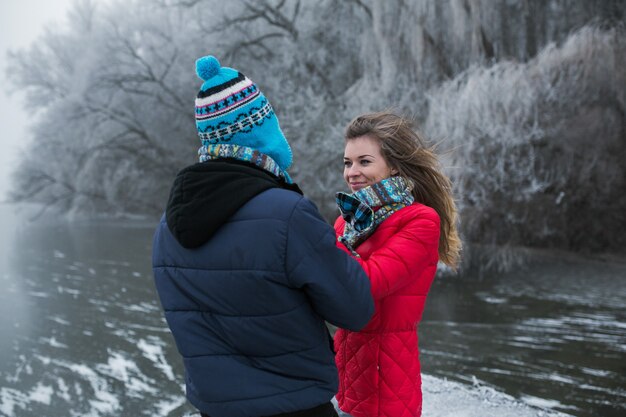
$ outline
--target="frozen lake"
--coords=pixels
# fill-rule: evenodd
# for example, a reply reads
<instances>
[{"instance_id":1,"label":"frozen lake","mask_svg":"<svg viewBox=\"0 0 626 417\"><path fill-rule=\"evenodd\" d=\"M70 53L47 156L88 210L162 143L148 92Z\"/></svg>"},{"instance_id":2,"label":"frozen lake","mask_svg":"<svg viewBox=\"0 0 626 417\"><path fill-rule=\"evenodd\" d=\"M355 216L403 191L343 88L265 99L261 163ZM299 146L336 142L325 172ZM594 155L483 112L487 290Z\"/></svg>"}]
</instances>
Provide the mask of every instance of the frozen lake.
<instances>
[{"instance_id":1,"label":"frozen lake","mask_svg":"<svg viewBox=\"0 0 626 417\"><path fill-rule=\"evenodd\" d=\"M11 207L0 206L2 230L0 243L0 416L181 416L195 411L185 403L181 363L162 316L154 289L150 266L151 240L154 222L132 221L53 221L23 222ZM481 279L438 279L432 290L420 332L423 373L500 390L527 403L580 416L620 416L626 414L626 320L623 302L626 298L626 264L571 257L545 256L524 271Z\"/></svg>"},{"instance_id":2,"label":"frozen lake","mask_svg":"<svg viewBox=\"0 0 626 417\"><path fill-rule=\"evenodd\" d=\"M430 293L420 332L422 372L458 381L486 383L530 404L553 409L577 416L596 417L625 416L626 412L626 266L625 260L607 262L565 253L536 255L526 269L477 279L439 279Z\"/></svg>"}]
</instances>

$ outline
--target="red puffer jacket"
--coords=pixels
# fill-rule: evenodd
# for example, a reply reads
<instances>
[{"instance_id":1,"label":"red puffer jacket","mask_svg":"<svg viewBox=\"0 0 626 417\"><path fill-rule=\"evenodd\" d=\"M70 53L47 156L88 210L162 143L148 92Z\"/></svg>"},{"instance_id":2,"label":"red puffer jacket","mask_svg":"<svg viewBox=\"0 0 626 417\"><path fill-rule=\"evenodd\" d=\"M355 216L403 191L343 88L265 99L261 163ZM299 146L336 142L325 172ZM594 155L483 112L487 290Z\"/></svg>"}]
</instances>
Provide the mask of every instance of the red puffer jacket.
<instances>
[{"instance_id":1,"label":"red puffer jacket","mask_svg":"<svg viewBox=\"0 0 626 417\"><path fill-rule=\"evenodd\" d=\"M372 295L375 301L375 313L368 325L357 333L341 329L335 334L336 361L339 373L339 388L337 399L341 409L355 417L415 417L421 415L422 397L418 342L416 326L421 319L427 295L436 272L440 229L439 217L433 209L417 203L400 210L381 223L372 235L356 249L361 258L357 259L370 278ZM335 223L336 235L342 235L345 223L341 216ZM343 244L338 242L338 246L347 251Z\"/></svg>"}]
</instances>

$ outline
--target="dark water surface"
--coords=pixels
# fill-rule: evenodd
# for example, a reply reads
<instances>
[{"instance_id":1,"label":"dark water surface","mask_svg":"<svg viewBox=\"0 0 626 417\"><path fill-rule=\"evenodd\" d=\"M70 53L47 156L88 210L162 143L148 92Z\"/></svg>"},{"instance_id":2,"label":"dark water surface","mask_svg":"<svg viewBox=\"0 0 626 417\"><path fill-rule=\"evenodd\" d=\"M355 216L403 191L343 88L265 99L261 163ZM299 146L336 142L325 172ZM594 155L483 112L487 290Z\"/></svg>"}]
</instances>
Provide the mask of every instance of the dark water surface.
<instances>
[{"instance_id":1,"label":"dark water surface","mask_svg":"<svg viewBox=\"0 0 626 417\"><path fill-rule=\"evenodd\" d=\"M185 403L181 364L161 313L154 288L150 263L151 240L154 222L105 221L49 222L3 224L0 262L0 416L181 416L193 409Z\"/></svg>"},{"instance_id":2,"label":"dark water surface","mask_svg":"<svg viewBox=\"0 0 626 417\"><path fill-rule=\"evenodd\" d=\"M528 268L504 274L496 274L480 279L438 279L431 290L423 320L419 331L423 372L455 380L492 385L530 404L561 411L578 416L626 416L626 261L607 262L565 254L535 255Z\"/></svg>"},{"instance_id":3,"label":"dark water surface","mask_svg":"<svg viewBox=\"0 0 626 417\"><path fill-rule=\"evenodd\" d=\"M10 207L0 206L0 384L0 416L181 416L194 411L184 400L182 366L162 316L153 285L150 266L151 239L154 221L52 221L26 222ZM423 372L437 376L491 385L528 402L582 416L626 416L625 370L626 335L625 298L626 264L575 258L546 257L525 271L480 280L436 279L420 331Z\"/></svg>"}]
</instances>

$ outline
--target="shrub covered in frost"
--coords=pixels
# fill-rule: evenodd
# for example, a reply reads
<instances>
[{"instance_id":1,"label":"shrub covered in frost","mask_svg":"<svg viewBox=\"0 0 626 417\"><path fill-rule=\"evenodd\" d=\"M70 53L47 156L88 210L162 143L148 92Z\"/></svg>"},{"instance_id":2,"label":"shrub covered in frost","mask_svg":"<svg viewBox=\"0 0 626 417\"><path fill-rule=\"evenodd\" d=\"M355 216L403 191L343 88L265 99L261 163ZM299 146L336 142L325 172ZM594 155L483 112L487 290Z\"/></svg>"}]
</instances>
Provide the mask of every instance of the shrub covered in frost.
<instances>
[{"instance_id":1,"label":"shrub covered in frost","mask_svg":"<svg viewBox=\"0 0 626 417\"><path fill-rule=\"evenodd\" d=\"M563 45L550 44L528 63L502 62L487 68L474 67L432 91L429 98L429 113L425 127L431 137L444 139L445 147L449 150L447 164L455 184L461 210L462 230L466 241L497 245L550 246L574 249L617 249L626 243L623 233L626 228L626 163L626 70L626 39L623 28L604 30L594 27L586 27L572 35Z\"/></svg>"}]
</instances>

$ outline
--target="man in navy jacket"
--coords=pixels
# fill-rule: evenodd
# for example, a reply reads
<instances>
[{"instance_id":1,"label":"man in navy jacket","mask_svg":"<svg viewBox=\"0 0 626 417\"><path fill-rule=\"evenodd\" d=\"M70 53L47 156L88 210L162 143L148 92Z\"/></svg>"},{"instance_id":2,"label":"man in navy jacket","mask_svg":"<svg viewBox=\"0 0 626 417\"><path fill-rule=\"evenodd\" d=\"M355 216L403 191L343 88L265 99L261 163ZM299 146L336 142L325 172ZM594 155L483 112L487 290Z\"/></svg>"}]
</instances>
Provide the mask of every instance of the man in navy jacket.
<instances>
[{"instance_id":1,"label":"man in navy jacket","mask_svg":"<svg viewBox=\"0 0 626 417\"><path fill-rule=\"evenodd\" d=\"M187 398L205 416L215 417L296 416L336 416L330 400L337 391L338 384L331 339L325 321L346 329L359 330L369 321L374 309L368 279L359 265L335 246L335 232L321 217L313 203L304 197L286 171L292 162L291 150L278 125L278 121L267 99L249 79L237 71L220 65L213 56L197 60L197 73L205 81L196 100L196 123L202 142L200 162L182 170L175 179L166 211L155 233L153 248L153 268L157 290L169 325L185 365Z\"/></svg>"}]
</instances>

